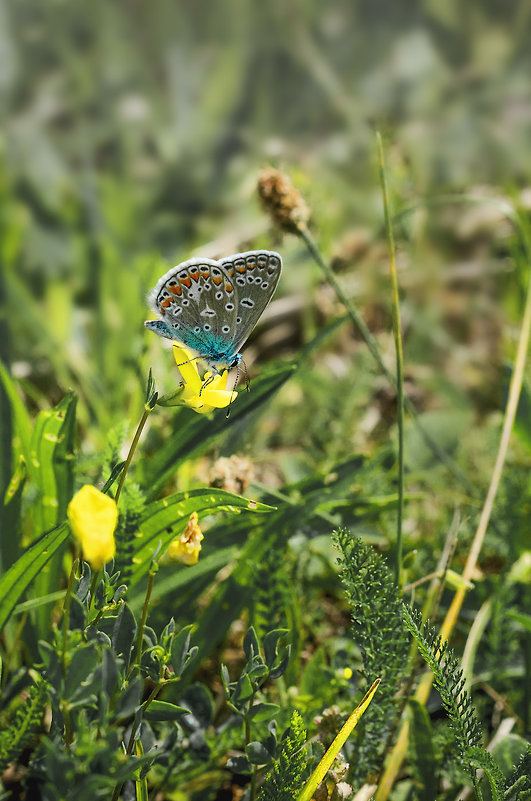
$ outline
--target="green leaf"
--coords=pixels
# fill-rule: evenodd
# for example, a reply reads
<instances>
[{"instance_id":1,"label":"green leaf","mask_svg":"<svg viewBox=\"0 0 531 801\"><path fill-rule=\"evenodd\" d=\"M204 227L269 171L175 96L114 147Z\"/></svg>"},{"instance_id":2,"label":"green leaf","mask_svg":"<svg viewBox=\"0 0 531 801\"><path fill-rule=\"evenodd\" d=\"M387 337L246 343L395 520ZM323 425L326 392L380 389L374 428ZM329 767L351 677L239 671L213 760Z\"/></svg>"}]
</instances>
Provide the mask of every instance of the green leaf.
<instances>
[{"instance_id":1,"label":"green leaf","mask_svg":"<svg viewBox=\"0 0 531 801\"><path fill-rule=\"evenodd\" d=\"M23 455L26 462L29 462L30 455L31 423L30 417L19 395L15 385L11 377L0 360L0 380L10 404L12 416L12 427L15 438L14 442L15 448L15 453Z\"/></svg>"},{"instance_id":2,"label":"green leaf","mask_svg":"<svg viewBox=\"0 0 531 801\"><path fill-rule=\"evenodd\" d=\"M22 454L5 492L5 505L0 504L0 531L7 532L7 535L0 537L0 551L1 557L0 564L3 573L15 562L19 555L20 547L21 506L23 490L25 485L27 474L26 464Z\"/></svg>"},{"instance_id":3,"label":"green leaf","mask_svg":"<svg viewBox=\"0 0 531 801\"><path fill-rule=\"evenodd\" d=\"M272 512L273 508L264 504L244 498L224 490L201 488L187 492L177 493L147 506L138 524L138 532L133 543L133 568L130 580L131 585L144 575L151 562L154 552L161 542L162 549L166 549L172 540L182 533L192 512L223 511L238 513L244 510L256 513Z\"/></svg>"},{"instance_id":4,"label":"green leaf","mask_svg":"<svg viewBox=\"0 0 531 801\"><path fill-rule=\"evenodd\" d=\"M250 762L246 755L231 757L227 760L226 767L234 773L244 775L250 774L252 771L252 767Z\"/></svg>"},{"instance_id":5,"label":"green leaf","mask_svg":"<svg viewBox=\"0 0 531 801\"><path fill-rule=\"evenodd\" d=\"M243 674L238 681L236 686L232 692L230 701L238 707L244 704L247 700L253 696L254 692L251 682L247 674Z\"/></svg>"},{"instance_id":6,"label":"green leaf","mask_svg":"<svg viewBox=\"0 0 531 801\"><path fill-rule=\"evenodd\" d=\"M266 665L270 667L274 664L277 654L277 648L279 639L289 632L287 631L289 630L281 628L282 629L276 629L266 633L263 638L263 645Z\"/></svg>"},{"instance_id":7,"label":"green leaf","mask_svg":"<svg viewBox=\"0 0 531 801\"><path fill-rule=\"evenodd\" d=\"M54 409L41 411L36 419L30 445L30 460L28 464L29 477L39 492L37 503L32 507L35 532L47 531L65 517L67 505L73 493L74 460L73 453L74 447L76 396L70 391ZM62 569L61 553L57 553L38 575L35 586L36 595L44 595L58 588ZM49 610L45 607L41 607L36 614L38 629L44 635L49 625Z\"/></svg>"},{"instance_id":8,"label":"green leaf","mask_svg":"<svg viewBox=\"0 0 531 801\"><path fill-rule=\"evenodd\" d=\"M251 660L254 656L260 653L259 642L254 628L250 626L245 635L243 641L243 649L247 660Z\"/></svg>"},{"instance_id":9,"label":"green leaf","mask_svg":"<svg viewBox=\"0 0 531 801\"><path fill-rule=\"evenodd\" d=\"M271 679L275 679L280 677L284 674L288 667L289 663L291 649L288 645L286 656L277 665L270 669L269 675Z\"/></svg>"},{"instance_id":10,"label":"green leaf","mask_svg":"<svg viewBox=\"0 0 531 801\"><path fill-rule=\"evenodd\" d=\"M124 671L128 671L137 628L135 617L127 604L123 603L114 625L112 633L112 646L116 654L123 657L124 661Z\"/></svg>"},{"instance_id":11,"label":"green leaf","mask_svg":"<svg viewBox=\"0 0 531 801\"><path fill-rule=\"evenodd\" d=\"M258 703L251 707L248 714L249 718L256 722L262 722L270 719L281 709L278 705L270 703Z\"/></svg>"},{"instance_id":12,"label":"green leaf","mask_svg":"<svg viewBox=\"0 0 531 801\"><path fill-rule=\"evenodd\" d=\"M274 757L261 742L253 741L246 746L245 751L250 763L254 765L265 765Z\"/></svg>"},{"instance_id":13,"label":"green leaf","mask_svg":"<svg viewBox=\"0 0 531 801\"><path fill-rule=\"evenodd\" d=\"M23 594L53 555L60 547L69 535L69 528L65 522L59 526L44 534L27 549L21 557L17 560L0 580L0 632Z\"/></svg>"},{"instance_id":14,"label":"green leaf","mask_svg":"<svg viewBox=\"0 0 531 801\"><path fill-rule=\"evenodd\" d=\"M189 710L183 707L178 706L168 702L153 700L145 710L143 716L147 721L174 721L178 720L184 715L189 714Z\"/></svg>"},{"instance_id":15,"label":"green leaf","mask_svg":"<svg viewBox=\"0 0 531 801\"><path fill-rule=\"evenodd\" d=\"M412 772L419 785L417 792L418 801L433 801L433 789L436 785L436 763L432 737L432 727L426 708L413 698L409 700L411 721L410 732L410 752Z\"/></svg>"},{"instance_id":16,"label":"green leaf","mask_svg":"<svg viewBox=\"0 0 531 801\"><path fill-rule=\"evenodd\" d=\"M28 696L24 703L17 711L12 723L0 733L0 772L4 771L10 762L16 760L26 745L30 744L34 734L42 727L42 718L47 700L47 683L40 680L38 685L30 688Z\"/></svg>"},{"instance_id":17,"label":"green leaf","mask_svg":"<svg viewBox=\"0 0 531 801\"><path fill-rule=\"evenodd\" d=\"M111 698L118 683L119 671L118 663L115 655L112 650L104 647L102 658L102 689L109 699Z\"/></svg>"},{"instance_id":18,"label":"green leaf","mask_svg":"<svg viewBox=\"0 0 531 801\"><path fill-rule=\"evenodd\" d=\"M10 483L12 466L12 412L9 398L2 384L0 384L0 531L6 531L6 511L4 503L4 496ZM5 552L8 542L12 542L16 548L17 537L8 538L2 537L0 541L0 569L6 569L12 562L16 556L9 557L9 552ZM14 529L13 520L7 530Z\"/></svg>"},{"instance_id":19,"label":"green leaf","mask_svg":"<svg viewBox=\"0 0 531 801\"><path fill-rule=\"evenodd\" d=\"M75 650L71 661L67 669L65 685L65 698L67 699L72 697L83 683L95 669L100 660L99 652L93 643L80 647Z\"/></svg>"},{"instance_id":20,"label":"green leaf","mask_svg":"<svg viewBox=\"0 0 531 801\"><path fill-rule=\"evenodd\" d=\"M133 681L129 683L125 689L120 692L114 710L114 720L131 716L140 703L143 686L143 681L140 677L136 677Z\"/></svg>"},{"instance_id":21,"label":"green leaf","mask_svg":"<svg viewBox=\"0 0 531 801\"><path fill-rule=\"evenodd\" d=\"M180 677L183 671L187 658L190 642L190 633L192 628L192 624L185 627L173 638L171 646L171 654L170 663L173 668L176 677Z\"/></svg>"},{"instance_id":22,"label":"green leaf","mask_svg":"<svg viewBox=\"0 0 531 801\"><path fill-rule=\"evenodd\" d=\"M197 683L190 686L182 695L179 700L183 704L189 709L194 719L193 723L196 728L207 729L212 722L213 716L213 702L209 692L203 684Z\"/></svg>"},{"instance_id":23,"label":"green leaf","mask_svg":"<svg viewBox=\"0 0 531 801\"><path fill-rule=\"evenodd\" d=\"M39 499L34 511L34 522L36 531L45 531L49 529L65 516L67 504L71 497L73 488L73 460L76 396L70 391L54 409L41 411L36 419L30 445L30 459L28 463L28 470L31 479L39 491Z\"/></svg>"}]
</instances>

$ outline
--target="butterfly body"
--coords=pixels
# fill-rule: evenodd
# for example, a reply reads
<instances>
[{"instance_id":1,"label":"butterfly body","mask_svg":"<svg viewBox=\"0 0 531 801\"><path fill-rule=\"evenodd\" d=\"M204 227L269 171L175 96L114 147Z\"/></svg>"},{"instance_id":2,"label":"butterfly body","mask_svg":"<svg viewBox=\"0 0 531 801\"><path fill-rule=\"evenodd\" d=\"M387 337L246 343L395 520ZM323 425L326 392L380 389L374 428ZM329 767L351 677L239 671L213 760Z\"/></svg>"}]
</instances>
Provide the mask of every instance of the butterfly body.
<instances>
[{"instance_id":1,"label":"butterfly body","mask_svg":"<svg viewBox=\"0 0 531 801\"><path fill-rule=\"evenodd\" d=\"M205 258L194 258L177 265L160 278L149 297L151 307L161 318L157 320L145 322L145 326L160 336L182 342L186 347L196 351L215 373L238 365L241 360L240 350L270 300L278 282L281 270L281 259L278 253L260 250L239 253L217 261Z\"/></svg>"}]
</instances>

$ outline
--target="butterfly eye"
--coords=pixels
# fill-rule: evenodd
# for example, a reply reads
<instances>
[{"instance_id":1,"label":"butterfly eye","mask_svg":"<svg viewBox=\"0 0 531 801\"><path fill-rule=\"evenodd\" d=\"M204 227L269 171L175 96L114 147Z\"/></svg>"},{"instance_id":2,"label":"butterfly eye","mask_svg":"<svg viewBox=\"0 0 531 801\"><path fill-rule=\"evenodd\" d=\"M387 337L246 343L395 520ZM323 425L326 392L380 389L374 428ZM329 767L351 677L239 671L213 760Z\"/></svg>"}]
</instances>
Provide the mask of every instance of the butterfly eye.
<instances>
[{"instance_id":1,"label":"butterfly eye","mask_svg":"<svg viewBox=\"0 0 531 801\"><path fill-rule=\"evenodd\" d=\"M230 303L228 303L225 305L225 309L228 311L233 311L234 309L234 304Z\"/></svg>"},{"instance_id":2,"label":"butterfly eye","mask_svg":"<svg viewBox=\"0 0 531 801\"><path fill-rule=\"evenodd\" d=\"M236 319L236 324L239 325L241 324L242 320L242 318L238 316Z\"/></svg>"},{"instance_id":3,"label":"butterfly eye","mask_svg":"<svg viewBox=\"0 0 531 801\"><path fill-rule=\"evenodd\" d=\"M200 326L195 326L194 328L194 332L196 333L200 333L201 330Z\"/></svg>"},{"instance_id":4,"label":"butterfly eye","mask_svg":"<svg viewBox=\"0 0 531 801\"><path fill-rule=\"evenodd\" d=\"M241 277L237 277L236 279L236 283L241 286L244 285L245 285L245 279Z\"/></svg>"},{"instance_id":5,"label":"butterfly eye","mask_svg":"<svg viewBox=\"0 0 531 801\"><path fill-rule=\"evenodd\" d=\"M254 301L249 298L243 298L241 301L241 305L245 307L250 308L254 307Z\"/></svg>"},{"instance_id":6,"label":"butterfly eye","mask_svg":"<svg viewBox=\"0 0 531 801\"><path fill-rule=\"evenodd\" d=\"M210 324L204 324L203 328L205 332L207 332L211 330L211 328Z\"/></svg>"},{"instance_id":7,"label":"butterfly eye","mask_svg":"<svg viewBox=\"0 0 531 801\"><path fill-rule=\"evenodd\" d=\"M261 285L261 288L265 290L266 289L267 289L269 285L268 282L264 281Z\"/></svg>"},{"instance_id":8,"label":"butterfly eye","mask_svg":"<svg viewBox=\"0 0 531 801\"><path fill-rule=\"evenodd\" d=\"M230 331L230 327L228 325L224 325L221 330L223 334L224 333L228 333Z\"/></svg>"},{"instance_id":9,"label":"butterfly eye","mask_svg":"<svg viewBox=\"0 0 531 801\"><path fill-rule=\"evenodd\" d=\"M217 300L221 300L223 297L223 293L220 291L218 291L215 296Z\"/></svg>"},{"instance_id":10,"label":"butterfly eye","mask_svg":"<svg viewBox=\"0 0 531 801\"><path fill-rule=\"evenodd\" d=\"M183 306L188 306L190 301L186 298L185 298L181 301Z\"/></svg>"}]
</instances>

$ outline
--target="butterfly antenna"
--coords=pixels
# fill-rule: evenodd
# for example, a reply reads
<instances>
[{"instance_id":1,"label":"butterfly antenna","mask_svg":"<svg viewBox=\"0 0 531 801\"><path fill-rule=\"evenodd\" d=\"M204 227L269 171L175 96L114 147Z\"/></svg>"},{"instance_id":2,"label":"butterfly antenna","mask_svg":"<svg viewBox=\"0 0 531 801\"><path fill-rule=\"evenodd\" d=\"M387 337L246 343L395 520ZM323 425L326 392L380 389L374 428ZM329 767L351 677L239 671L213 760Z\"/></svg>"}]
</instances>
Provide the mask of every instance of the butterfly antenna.
<instances>
[{"instance_id":1,"label":"butterfly antenna","mask_svg":"<svg viewBox=\"0 0 531 801\"><path fill-rule=\"evenodd\" d=\"M250 393L250 383L248 371L245 361L242 358L243 367L244 367L246 386L246 391Z\"/></svg>"}]
</instances>

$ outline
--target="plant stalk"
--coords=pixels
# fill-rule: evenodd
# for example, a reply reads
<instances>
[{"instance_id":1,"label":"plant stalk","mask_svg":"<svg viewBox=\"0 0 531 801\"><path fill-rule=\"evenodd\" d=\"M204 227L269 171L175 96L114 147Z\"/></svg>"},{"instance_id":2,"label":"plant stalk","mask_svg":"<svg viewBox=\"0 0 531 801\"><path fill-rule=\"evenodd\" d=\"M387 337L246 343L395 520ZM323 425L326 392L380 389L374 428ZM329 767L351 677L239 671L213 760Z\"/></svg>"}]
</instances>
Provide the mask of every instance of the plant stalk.
<instances>
[{"instance_id":1,"label":"plant stalk","mask_svg":"<svg viewBox=\"0 0 531 801\"><path fill-rule=\"evenodd\" d=\"M142 417L138 425L133 439L122 471L120 475L119 481L115 496L115 501L117 504L120 496L125 479L128 470L141 435L146 422L152 410L146 403Z\"/></svg>"},{"instance_id":2,"label":"plant stalk","mask_svg":"<svg viewBox=\"0 0 531 801\"><path fill-rule=\"evenodd\" d=\"M376 362L380 370L394 388L398 390L396 378L384 363L376 340L357 309L344 292L331 269L325 261L307 226L302 224L298 229L298 233L306 245L310 254L323 273L347 311L350 317L360 332L372 356ZM460 469L449 455L442 449L425 429L419 419L415 408L407 396L404 396L404 406L429 448L470 494L475 495L475 490L465 474Z\"/></svg>"},{"instance_id":3,"label":"plant stalk","mask_svg":"<svg viewBox=\"0 0 531 801\"><path fill-rule=\"evenodd\" d=\"M499 486L509 444L510 437L516 414L524 376L524 370L531 332L531 265L528 271L528 279L524 311L514 368L510 384L508 398L498 450L489 486L476 531L463 572L463 581L468 583L473 578L480 552L490 519L495 499ZM409 725L407 719L403 723L396 743L381 777L375 797L375 801L386 801L397 777L408 747ZM441 627L440 635L443 641L448 640L455 626L468 589L464 585L457 590ZM433 681L433 674L429 672L421 679L414 698L424 705L427 701Z\"/></svg>"},{"instance_id":4,"label":"plant stalk","mask_svg":"<svg viewBox=\"0 0 531 801\"><path fill-rule=\"evenodd\" d=\"M403 353L400 314L400 304L394 239L390 211L390 204L385 171L384 156L381 134L377 131L376 136L380 178L383 202L386 236L388 245L391 288L393 332L395 344L396 356L397 417L398 437L398 498L397 521L397 535L395 555L395 581L399 587L401 583L402 549L402 525L404 496L404 398Z\"/></svg>"},{"instance_id":5,"label":"plant stalk","mask_svg":"<svg viewBox=\"0 0 531 801\"><path fill-rule=\"evenodd\" d=\"M149 604L152 592L156 571L150 570L148 576L148 583L146 591L140 624L138 632L134 658L130 667L128 675L128 679L130 677L135 667L139 666L141 661L143 637L144 632L147 619Z\"/></svg>"}]
</instances>

